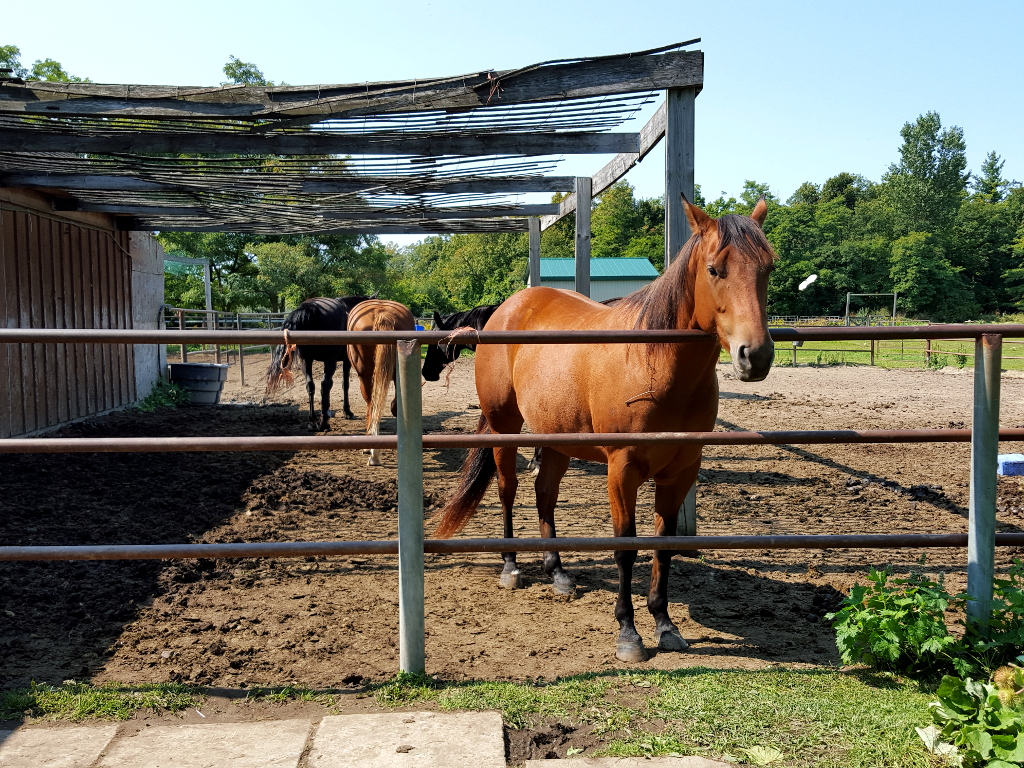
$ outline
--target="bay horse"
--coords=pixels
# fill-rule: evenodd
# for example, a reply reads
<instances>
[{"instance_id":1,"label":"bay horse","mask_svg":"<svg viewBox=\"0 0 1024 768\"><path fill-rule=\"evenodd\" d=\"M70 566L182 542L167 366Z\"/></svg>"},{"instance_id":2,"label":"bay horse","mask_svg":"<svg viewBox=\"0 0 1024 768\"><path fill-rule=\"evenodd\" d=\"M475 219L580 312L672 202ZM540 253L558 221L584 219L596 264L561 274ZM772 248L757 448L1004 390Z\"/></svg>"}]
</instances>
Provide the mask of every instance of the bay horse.
<instances>
[{"instance_id":1,"label":"bay horse","mask_svg":"<svg viewBox=\"0 0 1024 768\"><path fill-rule=\"evenodd\" d=\"M391 381L395 378L397 351L395 343L348 345L348 356L358 376L362 395L367 405L366 435L377 435ZM347 330L352 331L378 331L401 330L415 331L415 320L410 310L399 302L377 299L369 299L360 303L349 313ZM368 466L380 466L379 449L370 449ZM391 413L396 416L396 406L394 398L391 403Z\"/></svg>"},{"instance_id":2,"label":"bay horse","mask_svg":"<svg viewBox=\"0 0 1024 768\"><path fill-rule=\"evenodd\" d=\"M476 345L472 343L456 343L454 338L451 343L428 345L422 369L423 378L430 382L438 381L444 368L455 361L465 349L475 350ZM473 328L481 331L499 305L481 305L467 311L453 314L443 317L434 311L433 316L434 330L443 330L452 331L463 328Z\"/></svg>"},{"instance_id":3,"label":"bay horse","mask_svg":"<svg viewBox=\"0 0 1024 768\"><path fill-rule=\"evenodd\" d=\"M710 334L709 341L682 343L546 345L528 344L483 344L476 353L476 385L482 412L477 433L519 434L525 422L534 433L712 431L718 410L717 364L721 347L729 349L736 377L744 381L760 381L768 375L775 354L766 318L767 283L776 257L761 228L768 209L762 198L749 217L729 214L715 220L683 198L683 206L693 234L661 277L609 308L567 290L535 286L513 295L494 314L484 330L571 330L694 329ZM555 538L554 514L560 482L572 458L606 463L612 526L615 537L635 537L637 490L649 478L655 482L654 534L675 535L678 512L699 471L702 447L693 444L622 447L569 446L546 449L535 484L541 538ZM457 533L474 513L496 472L501 509L509 520L518 485L515 448L473 449L465 461L458 490L438 515L437 537L445 538ZM643 642L635 627L630 584L637 551L615 551L619 582L615 613L619 626L615 654L621 661L638 662L647 658ZM656 622L656 644L662 651L683 650L689 646L668 614L668 581L671 551L655 552L647 605ZM544 553L544 568L557 592L571 593L575 586L555 551ZM502 578L519 574L514 554L506 554Z\"/></svg>"},{"instance_id":4,"label":"bay horse","mask_svg":"<svg viewBox=\"0 0 1024 768\"><path fill-rule=\"evenodd\" d=\"M266 394L273 394L293 382L292 367L301 359L309 402L309 427L316 431L329 431L330 397L338 361L342 362L343 415L347 419L354 419L349 402L349 375L351 366L345 345L304 345L287 344L275 346L266 376ZM346 331L350 309L371 297L359 295L335 298L308 298L287 316L282 326L283 330L306 331ZM314 361L322 361L324 368L321 383L321 405L320 418L316 419L313 368Z\"/></svg>"}]
</instances>

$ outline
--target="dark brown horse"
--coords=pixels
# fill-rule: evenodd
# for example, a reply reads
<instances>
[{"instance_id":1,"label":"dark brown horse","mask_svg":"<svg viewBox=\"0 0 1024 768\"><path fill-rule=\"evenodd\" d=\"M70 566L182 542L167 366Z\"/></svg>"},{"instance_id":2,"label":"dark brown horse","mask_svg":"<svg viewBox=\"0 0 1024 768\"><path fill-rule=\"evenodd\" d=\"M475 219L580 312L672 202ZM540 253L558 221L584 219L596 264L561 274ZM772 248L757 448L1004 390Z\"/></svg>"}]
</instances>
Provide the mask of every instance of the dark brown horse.
<instances>
[{"instance_id":1,"label":"dark brown horse","mask_svg":"<svg viewBox=\"0 0 1024 768\"><path fill-rule=\"evenodd\" d=\"M609 308L573 292L542 287L526 289L510 297L493 316L484 330L697 329L710 334L712 341L675 344L479 345L476 355L476 383L482 413L478 433L519 433L525 422L534 433L709 431L714 427L718 405L717 364L721 347L729 349L737 377L747 382L767 377L774 355L765 312L768 277L776 257L761 228L767 209L762 199L749 217L726 215L716 221L683 200L693 234L662 277ZM698 474L702 447L690 444L623 447L571 447L546 449L535 485L541 537L555 537L554 514L560 482L572 458L608 463L608 487L614 536L635 536L637 488L649 478L656 484L654 535L674 535L679 509ZM471 450L456 495L440 513L436 536L448 537L460 530L474 513L495 473L503 512L510 516L518 486L515 447ZM619 588L615 611L619 626L616 657L625 661L641 661L647 656L635 625L630 583L636 551L618 551ZM647 604L656 622L656 643L663 650L682 650L688 646L669 616L667 591L671 551L656 552ZM544 554L544 567L559 592L573 592L574 581L563 569L557 551ZM503 578L518 571L514 557L507 556Z\"/></svg>"},{"instance_id":2,"label":"dark brown horse","mask_svg":"<svg viewBox=\"0 0 1024 768\"><path fill-rule=\"evenodd\" d=\"M361 391L367 407L366 435L377 435L390 385L395 376L397 351L394 343L348 345L348 355L360 381ZM348 331L379 331L402 330L415 331L415 320L410 310L402 304L388 300L370 299L361 303L350 312L348 322ZM368 465L375 466L380 464L379 449L370 449ZM392 399L391 408L392 416L396 413L395 403Z\"/></svg>"},{"instance_id":3,"label":"dark brown horse","mask_svg":"<svg viewBox=\"0 0 1024 768\"><path fill-rule=\"evenodd\" d=\"M301 345L288 344L275 347L267 374L266 393L273 394L293 381L292 367L301 359L309 402L309 427L318 431L329 431L330 397L338 361L342 362L343 413L346 419L355 419L349 404L349 375L351 366L345 345ZM346 331L350 309L369 298L363 295L336 298L314 298L306 300L285 319L282 329L298 331ZM321 383L321 403L320 418L316 419L313 367L314 361L321 361L324 367Z\"/></svg>"}]
</instances>

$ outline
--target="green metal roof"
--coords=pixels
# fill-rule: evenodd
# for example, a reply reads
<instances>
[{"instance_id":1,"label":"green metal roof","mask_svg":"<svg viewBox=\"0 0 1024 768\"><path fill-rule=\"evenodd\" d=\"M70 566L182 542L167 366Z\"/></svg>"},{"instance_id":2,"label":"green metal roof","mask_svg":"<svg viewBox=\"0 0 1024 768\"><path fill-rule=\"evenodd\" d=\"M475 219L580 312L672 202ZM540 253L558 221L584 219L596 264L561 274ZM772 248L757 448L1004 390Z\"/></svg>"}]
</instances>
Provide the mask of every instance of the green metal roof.
<instances>
[{"instance_id":1,"label":"green metal roof","mask_svg":"<svg viewBox=\"0 0 1024 768\"><path fill-rule=\"evenodd\" d=\"M607 258L594 258L590 259L591 269L591 280L654 279L658 277L659 273L648 259L642 258L611 257ZM541 281L575 280L575 260L571 258L540 258Z\"/></svg>"}]
</instances>

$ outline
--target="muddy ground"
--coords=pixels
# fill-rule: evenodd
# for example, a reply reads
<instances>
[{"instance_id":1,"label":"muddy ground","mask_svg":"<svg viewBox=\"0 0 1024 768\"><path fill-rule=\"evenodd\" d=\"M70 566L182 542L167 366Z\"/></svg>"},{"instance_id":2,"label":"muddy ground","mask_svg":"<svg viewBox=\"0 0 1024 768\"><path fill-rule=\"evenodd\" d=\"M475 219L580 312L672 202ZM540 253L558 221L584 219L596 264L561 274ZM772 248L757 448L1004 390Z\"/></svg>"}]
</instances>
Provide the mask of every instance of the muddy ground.
<instances>
[{"instance_id":1,"label":"muddy ground","mask_svg":"<svg viewBox=\"0 0 1024 768\"><path fill-rule=\"evenodd\" d=\"M397 571L394 557L275 560L0 564L0 686L73 678L133 682L182 680L235 689L292 682L317 687L353 688L391 676L397 668ZM397 531L394 453L384 451L384 466L371 468L362 453L0 455L0 545L392 539ZM968 445L898 445L708 448L698 496L700 532L709 534L959 532L966 531ZM553 595L534 554L520 557L528 587L513 593L497 588L498 556L427 556L427 672L448 678L535 679L622 667L614 658L616 572L611 556L569 555L562 558L579 579L578 596L569 602ZM919 551L837 550L822 551L707 551L701 560L677 558L670 590L671 612L692 647L688 652L654 654L644 667L667 669L693 665L728 668L838 664L832 632L820 619L870 567L888 565L901 574L918 566ZM971 372L799 367L776 369L764 383L742 384L721 367L720 429L794 429L960 427L971 420ZM65 436L306 435L301 385L268 403L255 382L264 358L247 358L248 386L242 387L233 366L222 406L116 414L63 429ZM575 461L563 483L557 518L559 535L610 535L604 466ZM472 431L478 417L470 359L463 359L445 386L429 383L424 387L425 430ZM452 489L462 451L428 451L424 459L427 515ZM1024 479L1000 478L999 530L1024 531ZM964 584L964 553L958 549L929 551L924 571L945 574L952 590ZM1003 380L1003 426L1024 425L1024 378L1008 373ZM644 605L651 559L642 553L633 587L639 631L651 645L654 624ZM500 520L493 489L464 536L499 536ZM521 535L537 535L531 488L524 461L517 528ZM651 530L653 489L642 488L638 516L642 534ZM363 422L334 419L335 433L360 433ZM353 385L353 408L361 420L365 409ZM999 550L1000 567L1022 552ZM1022 451L1021 444L1003 444L1002 452Z\"/></svg>"}]
</instances>

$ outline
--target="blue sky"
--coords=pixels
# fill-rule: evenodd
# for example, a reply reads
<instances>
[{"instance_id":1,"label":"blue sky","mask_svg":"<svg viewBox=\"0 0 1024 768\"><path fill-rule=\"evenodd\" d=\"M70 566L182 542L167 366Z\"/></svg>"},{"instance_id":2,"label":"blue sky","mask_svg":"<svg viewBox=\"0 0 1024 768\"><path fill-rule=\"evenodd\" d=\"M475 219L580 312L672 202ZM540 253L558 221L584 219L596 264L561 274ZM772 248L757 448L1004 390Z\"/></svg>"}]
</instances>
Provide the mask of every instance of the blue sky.
<instances>
[{"instance_id":1,"label":"blue sky","mask_svg":"<svg viewBox=\"0 0 1024 768\"><path fill-rule=\"evenodd\" d=\"M844 170L876 180L897 157L900 126L928 110L939 111L944 124L964 127L971 169L977 170L987 151L996 150L1006 161L1004 176L1024 181L1024 72L1018 51L1024 27L1024 4L1021 0L840 2L577 2L464 3L387 0L376 2L163 2L54 1L33 13L4 14L0 27L0 43L20 46L23 64L45 56L59 60L68 71L97 81L193 85L218 84L228 55L256 63L271 80L302 84L439 76L491 68L512 68L543 60L634 51L701 36L705 60L705 88L697 100L696 177L706 196L738 193L747 178L766 183L784 200L804 180L819 182ZM664 162L657 150L626 177L645 198L662 194ZM566 159L558 173L592 174L607 158L591 156ZM638 130L648 112L623 129Z\"/></svg>"}]
</instances>

